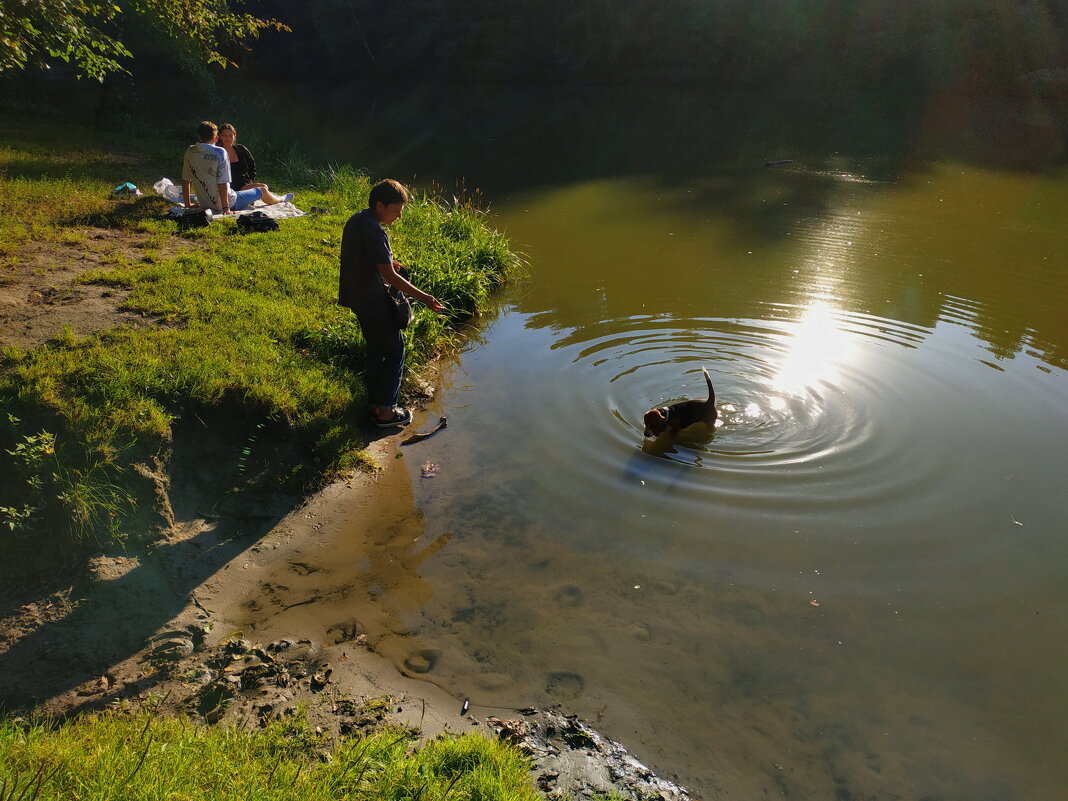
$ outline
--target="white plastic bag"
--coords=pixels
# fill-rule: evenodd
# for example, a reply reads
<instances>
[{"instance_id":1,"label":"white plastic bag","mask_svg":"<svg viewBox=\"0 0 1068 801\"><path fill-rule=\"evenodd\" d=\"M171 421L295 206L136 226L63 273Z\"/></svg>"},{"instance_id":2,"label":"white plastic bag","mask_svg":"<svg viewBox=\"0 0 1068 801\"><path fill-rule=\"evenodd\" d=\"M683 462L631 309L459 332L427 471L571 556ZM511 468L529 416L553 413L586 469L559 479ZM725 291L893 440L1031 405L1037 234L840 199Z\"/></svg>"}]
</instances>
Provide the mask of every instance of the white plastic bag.
<instances>
[{"instance_id":1,"label":"white plastic bag","mask_svg":"<svg viewBox=\"0 0 1068 801\"><path fill-rule=\"evenodd\" d=\"M165 177L153 184L153 188L157 193L173 203L183 203L182 191L181 187L174 184L169 179ZM195 202L195 195L191 193L191 202Z\"/></svg>"}]
</instances>

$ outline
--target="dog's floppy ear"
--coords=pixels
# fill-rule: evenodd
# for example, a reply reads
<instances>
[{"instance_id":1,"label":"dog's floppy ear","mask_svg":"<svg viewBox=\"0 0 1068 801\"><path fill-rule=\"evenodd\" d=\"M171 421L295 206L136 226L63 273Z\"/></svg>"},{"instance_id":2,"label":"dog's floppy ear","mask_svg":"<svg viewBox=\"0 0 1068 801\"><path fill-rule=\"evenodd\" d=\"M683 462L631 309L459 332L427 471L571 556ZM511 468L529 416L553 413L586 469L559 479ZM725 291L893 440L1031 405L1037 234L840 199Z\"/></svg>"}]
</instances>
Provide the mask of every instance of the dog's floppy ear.
<instances>
[{"instance_id":1,"label":"dog's floppy ear","mask_svg":"<svg viewBox=\"0 0 1068 801\"><path fill-rule=\"evenodd\" d=\"M662 433L666 426L666 419L663 413L658 409L651 409L645 413L643 420L645 427L645 435L650 436L656 434Z\"/></svg>"}]
</instances>

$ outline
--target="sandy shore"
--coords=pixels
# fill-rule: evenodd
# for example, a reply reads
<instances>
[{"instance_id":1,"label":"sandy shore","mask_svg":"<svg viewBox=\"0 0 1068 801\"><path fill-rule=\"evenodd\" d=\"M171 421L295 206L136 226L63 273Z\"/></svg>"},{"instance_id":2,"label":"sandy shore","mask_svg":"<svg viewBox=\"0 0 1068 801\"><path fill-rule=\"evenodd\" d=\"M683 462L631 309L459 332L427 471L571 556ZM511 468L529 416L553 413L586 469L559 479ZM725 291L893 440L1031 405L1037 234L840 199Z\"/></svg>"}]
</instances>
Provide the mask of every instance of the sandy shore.
<instances>
[{"instance_id":1,"label":"sandy shore","mask_svg":"<svg viewBox=\"0 0 1068 801\"><path fill-rule=\"evenodd\" d=\"M365 534L374 528L395 502L388 489L404 478L403 471L390 469L394 443L384 438L371 446L378 461L388 466L377 474L360 473L329 486L280 518L258 513L246 518L192 518L179 521L172 536L141 557L99 556L92 559L90 580L60 590L46 583L35 593L29 588L5 592L5 634L0 646L0 674L4 680L0 698L8 708L23 709L34 706L53 714L67 714L100 705L97 696L120 697L128 684L142 694L158 691L167 678L149 668L147 656L159 634L192 626L203 628L205 648L239 636L265 643L282 638L310 639L340 656L333 660L335 681L349 683L360 695L384 694L425 700L430 711L422 722L429 732L460 728L459 701L430 683L405 676L382 657L363 646L344 648L363 631L358 621L322 618L315 608L319 569L311 565L324 560L323 522L345 519ZM90 692L107 685L107 693Z\"/></svg>"},{"instance_id":2,"label":"sandy shore","mask_svg":"<svg viewBox=\"0 0 1068 801\"><path fill-rule=\"evenodd\" d=\"M383 468L375 474L359 473L326 488L281 516L268 510L223 518L179 516L171 537L141 557L98 556L92 562L91 579L64 587L62 579L5 588L0 633L0 704L9 709L38 711L63 716L118 705L155 704L213 722L250 726L267 717L305 708L315 724L340 735L387 722L417 729L425 737L477 729L520 743L534 758L537 785L549 795L615 790L629 797L687 798L685 790L656 776L624 750L563 710L503 709L477 706L419 676L432 671L434 655L412 651L401 669L375 651L367 630L409 634L390 613L391 603L416 604L425 588L418 576L418 564L437 549L424 547L413 562L410 533L421 531L406 469L397 457L399 436L373 442L371 454Z\"/></svg>"}]
</instances>

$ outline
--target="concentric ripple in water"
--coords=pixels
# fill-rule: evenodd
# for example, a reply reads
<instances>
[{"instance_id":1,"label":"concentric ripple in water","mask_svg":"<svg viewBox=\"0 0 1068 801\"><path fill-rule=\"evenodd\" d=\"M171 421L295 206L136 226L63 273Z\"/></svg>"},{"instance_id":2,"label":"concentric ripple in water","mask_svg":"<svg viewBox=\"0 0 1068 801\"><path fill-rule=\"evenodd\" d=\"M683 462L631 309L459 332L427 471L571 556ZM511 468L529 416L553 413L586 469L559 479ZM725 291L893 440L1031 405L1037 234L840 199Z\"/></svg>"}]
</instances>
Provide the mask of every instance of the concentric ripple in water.
<instances>
[{"instance_id":1,"label":"concentric ripple in water","mask_svg":"<svg viewBox=\"0 0 1068 801\"><path fill-rule=\"evenodd\" d=\"M582 411L567 446L584 454L564 469L576 472L572 485L590 488L591 482L668 482L677 495L683 488L702 504L717 495L721 502L760 503L787 513L801 506L891 502L908 494L912 498L937 481L938 462L912 463L909 442L924 419L915 413L917 396L935 403L941 391L930 375L901 375L900 346L913 347L927 332L889 320L821 311L778 308L765 320L692 319L684 321L644 317L605 321L564 335L553 347L570 351L569 377L554 383L554 391L537 393L544 410L527 421L538 429ZM720 417L713 433L696 426L677 439L643 440L642 414L648 408L707 395L701 367L708 370L715 386ZM908 426L909 436L894 436L893 418ZM603 387L603 400L580 396L592 387ZM534 440L549 443L554 435L545 429Z\"/></svg>"}]
</instances>

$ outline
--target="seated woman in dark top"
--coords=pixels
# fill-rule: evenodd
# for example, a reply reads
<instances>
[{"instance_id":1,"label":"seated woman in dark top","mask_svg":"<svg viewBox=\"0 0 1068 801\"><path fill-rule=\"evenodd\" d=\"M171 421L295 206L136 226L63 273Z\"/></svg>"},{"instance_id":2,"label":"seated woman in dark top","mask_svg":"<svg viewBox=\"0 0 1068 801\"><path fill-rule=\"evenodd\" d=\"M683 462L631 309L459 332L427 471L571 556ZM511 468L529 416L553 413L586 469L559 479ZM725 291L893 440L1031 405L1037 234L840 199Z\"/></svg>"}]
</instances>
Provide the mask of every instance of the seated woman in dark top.
<instances>
[{"instance_id":1,"label":"seated woman in dark top","mask_svg":"<svg viewBox=\"0 0 1068 801\"><path fill-rule=\"evenodd\" d=\"M262 199L265 204L273 204L291 198L289 195L284 198L272 194L266 184L255 181L256 171L255 161L249 150L243 145L236 142L237 135L235 127L227 122L219 126L218 137L218 145L226 151L230 163L231 173L231 186L236 191L258 188L262 191Z\"/></svg>"}]
</instances>

